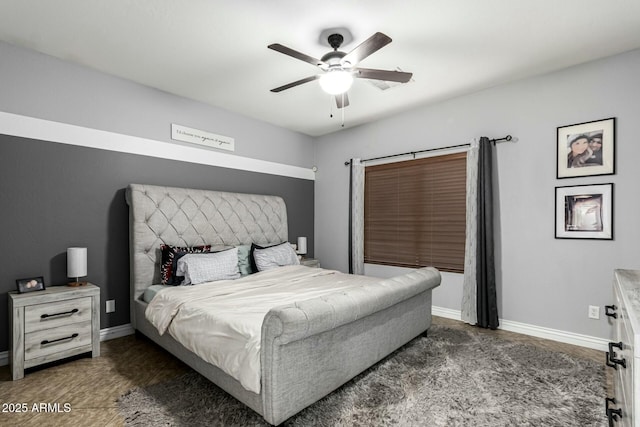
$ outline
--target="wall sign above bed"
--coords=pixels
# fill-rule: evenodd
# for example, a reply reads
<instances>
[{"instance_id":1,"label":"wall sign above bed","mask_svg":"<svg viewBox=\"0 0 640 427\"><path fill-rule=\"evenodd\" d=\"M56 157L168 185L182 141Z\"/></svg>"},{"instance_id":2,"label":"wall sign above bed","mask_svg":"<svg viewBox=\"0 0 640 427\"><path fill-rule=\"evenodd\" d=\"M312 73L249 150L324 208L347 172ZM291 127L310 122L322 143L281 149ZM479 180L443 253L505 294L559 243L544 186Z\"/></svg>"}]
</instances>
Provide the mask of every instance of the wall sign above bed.
<instances>
[{"instance_id":1,"label":"wall sign above bed","mask_svg":"<svg viewBox=\"0 0 640 427\"><path fill-rule=\"evenodd\" d=\"M229 151L234 151L235 147L235 143L234 138L220 135L175 124L171 124L171 138L175 140L221 149Z\"/></svg>"}]
</instances>

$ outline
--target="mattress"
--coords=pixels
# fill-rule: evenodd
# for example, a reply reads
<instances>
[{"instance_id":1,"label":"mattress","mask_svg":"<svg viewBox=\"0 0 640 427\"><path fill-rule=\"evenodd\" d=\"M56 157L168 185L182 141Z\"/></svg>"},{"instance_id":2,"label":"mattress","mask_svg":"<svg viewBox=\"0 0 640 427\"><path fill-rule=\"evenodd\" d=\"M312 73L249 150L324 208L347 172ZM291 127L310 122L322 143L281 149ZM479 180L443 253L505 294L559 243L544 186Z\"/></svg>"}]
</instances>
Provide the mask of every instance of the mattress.
<instances>
[{"instance_id":1,"label":"mattress","mask_svg":"<svg viewBox=\"0 0 640 427\"><path fill-rule=\"evenodd\" d=\"M266 314L275 307L350 289L379 281L371 277L348 275L335 271L295 265L283 267L261 272L235 280L227 280L190 286L166 287L151 300L145 312L145 316L160 334L168 333L186 348L239 381L246 390L260 394L261 383L260 351L262 322Z\"/></svg>"}]
</instances>

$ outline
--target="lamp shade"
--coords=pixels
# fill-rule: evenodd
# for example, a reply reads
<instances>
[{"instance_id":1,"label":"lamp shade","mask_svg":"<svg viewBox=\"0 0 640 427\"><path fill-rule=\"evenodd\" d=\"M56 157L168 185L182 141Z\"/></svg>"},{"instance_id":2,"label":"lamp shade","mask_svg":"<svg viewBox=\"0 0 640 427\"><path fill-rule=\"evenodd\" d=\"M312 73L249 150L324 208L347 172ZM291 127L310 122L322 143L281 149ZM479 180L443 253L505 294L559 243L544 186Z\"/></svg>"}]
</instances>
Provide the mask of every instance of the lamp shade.
<instances>
[{"instance_id":1,"label":"lamp shade","mask_svg":"<svg viewBox=\"0 0 640 427\"><path fill-rule=\"evenodd\" d=\"M298 237L297 244L297 252L300 254L306 254L307 252L307 238L305 237Z\"/></svg>"},{"instance_id":2,"label":"lamp shade","mask_svg":"<svg viewBox=\"0 0 640 427\"><path fill-rule=\"evenodd\" d=\"M73 247L67 249L67 277L74 278L84 277L87 276L87 248L79 247Z\"/></svg>"}]
</instances>

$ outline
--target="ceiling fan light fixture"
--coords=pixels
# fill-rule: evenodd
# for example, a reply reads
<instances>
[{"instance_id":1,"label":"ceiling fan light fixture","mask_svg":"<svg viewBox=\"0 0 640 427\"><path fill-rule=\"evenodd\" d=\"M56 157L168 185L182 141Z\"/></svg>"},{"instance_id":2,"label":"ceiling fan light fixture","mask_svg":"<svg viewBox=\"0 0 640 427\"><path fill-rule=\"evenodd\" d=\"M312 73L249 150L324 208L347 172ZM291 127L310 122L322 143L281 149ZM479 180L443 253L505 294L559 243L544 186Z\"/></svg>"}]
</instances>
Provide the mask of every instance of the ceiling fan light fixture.
<instances>
[{"instance_id":1,"label":"ceiling fan light fixture","mask_svg":"<svg viewBox=\"0 0 640 427\"><path fill-rule=\"evenodd\" d=\"M363 68L357 67L360 62L390 43L392 39L383 33L377 32L347 53L338 50L347 39L351 41L349 31L338 28L327 30L323 33L333 50L327 53L318 59L292 49L277 43L267 45L268 48L318 67L323 72L271 89L271 92L280 92L318 79L322 90L335 97L337 108L342 109L350 104L347 93L353 83L354 78L379 81L388 86L388 82L408 83L411 79L412 73L397 71ZM345 38L345 34L349 34L349 38Z\"/></svg>"},{"instance_id":2,"label":"ceiling fan light fixture","mask_svg":"<svg viewBox=\"0 0 640 427\"><path fill-rule=\"evenodd\" d=\"M338 95L347 92L350 88L354 80L351 72L343 69L338 69L334 70L330 70L321 76L319 80L319 83L322 89L327 93L331 95Z\"/></svg>"}]
</instances>

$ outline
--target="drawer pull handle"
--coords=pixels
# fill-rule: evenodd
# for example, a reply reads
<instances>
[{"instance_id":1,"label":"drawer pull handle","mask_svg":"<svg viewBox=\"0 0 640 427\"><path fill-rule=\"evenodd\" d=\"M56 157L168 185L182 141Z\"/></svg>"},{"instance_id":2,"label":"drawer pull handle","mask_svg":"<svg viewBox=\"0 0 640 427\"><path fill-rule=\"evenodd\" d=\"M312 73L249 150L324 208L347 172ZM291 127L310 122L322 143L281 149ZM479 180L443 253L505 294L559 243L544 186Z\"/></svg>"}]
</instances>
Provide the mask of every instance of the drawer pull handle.
<instances>
[{"instance_id":1,"label":"drawer pull handle","mask_svg":"<svg viewBox=\"0 0 640 427\"><path fill-rule=\"evenodd\" d=\"M73 308L75 309L65 312L50 314L46 314L46 313L41 315L41 319L46 319L50 317L66 315L71 315L77 313L79 310L77 308Z\"/></svg>"},{"instance_id":2,"label":"drawer pull handle","mask_svg":"<svg viewBox=\"0 0 640 427\"><path fill-rule=\"evenodd\" d=\"M617 318L617 313L615 312L617 309L618 308L614 305L605 305L605 315L610 317Z\"/></svg>"},{"instance_id":3,"label":"drawer pull handle","mask_svg":"<svg viewBox=\"0 0 640 427\"><path fill-rule=\"evenodd\" d=\"M41 343L41 345L45 345L50 344L61 341L66 340L72 339L78 337L79 333L75 333L70 336L53 340L43 340Z\"/></svg>"},{"instance_id":4,"label":"drawer pull handle","mask_svg":"<svg viewBox=\"0 0 640 427\"><path fill-rule=\"evenodd\" d=\"M613 347L619 348L621 351L623 343L621 342L615 343L611 342L607 345L609 346L609 350L606 354L606 365L613 368L617 370L617 365L622 365L623 368L626 368L626 359L617 359Z\"/></svg>"},{"instance_id":5,"label":"drawer pull handle","mask_svg":"<svg viewBox=\"0 0 640 427\"><path fill-rule=\"evenodd\" d=\"M617 422L619 418L622 418L622 411L620 408L616 409L609 408L609 403L616 404L616 398L605 398L605 404L606 414L608 421L609 427L613 427L615 422Z\"/></svg>"}]
</instances>

